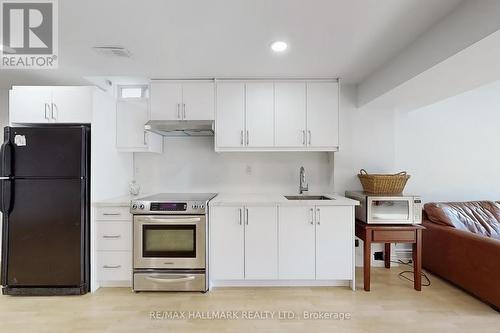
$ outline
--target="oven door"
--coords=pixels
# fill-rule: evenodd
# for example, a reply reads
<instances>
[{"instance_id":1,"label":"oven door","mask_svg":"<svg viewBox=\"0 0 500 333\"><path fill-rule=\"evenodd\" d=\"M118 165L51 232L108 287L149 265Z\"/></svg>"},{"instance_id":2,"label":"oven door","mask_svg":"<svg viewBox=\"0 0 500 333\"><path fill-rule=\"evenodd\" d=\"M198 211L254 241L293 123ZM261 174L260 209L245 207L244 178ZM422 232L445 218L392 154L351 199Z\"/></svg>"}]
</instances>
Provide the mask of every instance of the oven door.
<instances>
[{"instance_id":1,"label":"oven door","mask_svg":"<svg viewBox=\"0 0 500 333\"><path fill-rule=\"evenodd\" d=\"M152 268L167 269L205 269L206 245L206 219L204 215L195 216L183 215L179 216L153 215L148 215L140 216L136 215L134 218L134 236L133 263L134 269L148 269Z\"/></svg>"},{"instance_id":2,"label":"oven door","mask_svg":"<svg viewBox=\"0 0 500 333\"><path fill-rule=\"evenodd\" d=\"M366 222L373 224L413 224L413 198L407 197L372 197L368 196L366 204L367 213Z\"/></svg>"}]
</instances>

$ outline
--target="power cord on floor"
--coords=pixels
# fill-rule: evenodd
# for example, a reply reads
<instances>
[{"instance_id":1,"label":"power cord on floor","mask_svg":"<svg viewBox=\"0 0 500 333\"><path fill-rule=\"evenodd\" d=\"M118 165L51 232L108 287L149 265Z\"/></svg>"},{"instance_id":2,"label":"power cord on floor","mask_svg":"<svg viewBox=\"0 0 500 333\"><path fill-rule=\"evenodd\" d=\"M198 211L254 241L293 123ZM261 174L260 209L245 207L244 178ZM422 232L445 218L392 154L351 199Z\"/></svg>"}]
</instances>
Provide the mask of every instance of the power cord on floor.
<instances>
[{"instance_id":1,"label":"power cord on floor","mask_svg":"<svg viewBox=\"0 0 500 333\"><path fill-rule=\"evenodd\" d=\"M398 276L400 279L404 279L413 283L414 281L413 276L415 271L411 270L406 270L399 273ZM431 285L431 282L428 276L427 276L422 270L421 275L424 280L422 284L422 286L426 287ZM398 261L391 261L392 263L396 263L412 267L413 268L412 260L408 260L407 263L400 259L396 260ZM411 274L410 277L409 277L405 275Z\"/></svg>"}]
</instances>

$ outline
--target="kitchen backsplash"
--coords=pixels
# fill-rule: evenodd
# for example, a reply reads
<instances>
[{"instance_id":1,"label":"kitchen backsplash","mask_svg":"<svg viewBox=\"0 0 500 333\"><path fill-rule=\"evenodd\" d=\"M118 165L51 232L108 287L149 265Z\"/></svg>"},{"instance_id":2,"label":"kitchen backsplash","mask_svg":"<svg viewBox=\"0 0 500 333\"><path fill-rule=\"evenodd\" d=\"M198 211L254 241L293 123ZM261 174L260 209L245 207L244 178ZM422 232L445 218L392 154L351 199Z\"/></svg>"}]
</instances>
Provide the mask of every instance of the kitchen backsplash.
<instances>
[{"instance_id":1,"label":"kitchen backsplash","mask_svg":"<svg viewBox=\"0 0 500 333\"><path fill-rule=\"evenodd\" d=\"M333 188L333 155L324 152L284 153L214 153L214 137L189 137L177 138L169 137L164 139L164 150L163 154L141 153L135 153L135 179L140 184L142 193L165 192L265 192L294 193L298 191L299 171L300 166L304 166L310 192L331 192Z\"/></svg>"}]
</instances>

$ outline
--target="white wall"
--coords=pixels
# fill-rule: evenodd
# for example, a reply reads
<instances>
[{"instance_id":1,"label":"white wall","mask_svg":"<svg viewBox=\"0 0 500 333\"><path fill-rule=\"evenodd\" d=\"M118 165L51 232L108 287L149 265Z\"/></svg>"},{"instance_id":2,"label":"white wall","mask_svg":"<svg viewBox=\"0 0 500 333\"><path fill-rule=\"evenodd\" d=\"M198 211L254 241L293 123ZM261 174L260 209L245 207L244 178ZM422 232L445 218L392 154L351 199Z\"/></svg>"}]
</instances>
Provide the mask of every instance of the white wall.
<instances>
[{"instance_id":1,"label":"white wall","mask_svg":"<svg viewBox=\"0 0 500 333\"><path fill-rule=\"evenodd\" d=\"M93 107L94 105L91 133L92 131L92 184L91 188L92 194L92 201L94 202L128 194L128 185L132 178L132 154L128 153L121 153L116 150L116 101L111 95L103 92L96 88L94 96Z\"/></svg>"},{"instance_id":2,"label":"white wall","mask_svg":"<svg viewBox=\"0 0 500 333\"><path fill-rule=\"evenodd\" d=\"M218 153L214 152L214 137L207 137L173 138L164 138L164 154L135 153L135 174L137 182L142 186L142 193L161 192L220 192L252 193L263 192L294 193L298 192L299 167L305 166L310 192L331 192L332 188L331 183L332 165L329 161L329 154L325 153Z\"/></svg>"},{"instance_id":3,"label":"white wall","mask_svg":"<svg viewBox=\"0 0 500 333\"><path fill-rule=\"evenodd\" d=\"M412 176L407 186L407 192L413 192L422 195L424 201L456 201L489 199L500 200L500 82L496 82L414 111L396 113L396 168L407 170Z\"/></svg>"},{"instance_id":4,"label":"white wall","mask_svg":"<svg viewBox=\"0 0 500 333\"><path fill-rule=\"evenodd\" d=\"M2 143L3 141L3 127L8 125L8 95L9 91L6 89L0 89L0 127L2 130Z\"/></svg>"},{"instance_id":5,"label":"white wall","mask_svg":"<svg viewBox=\"0 0 500 333\"><path fill-rule=\"evenodd\" d=\"M356 100L355 90L352 86L342 87L340 111L340 151L335 154L335 170L334 183L336 192L342 194L347 190L358 190L362 188L357 176L362 167L369 172L394 172L394 154L395 150L394 139L394 112L390 110L369 108L359 109L355 106Z\"/></svg>"}]
</instances>

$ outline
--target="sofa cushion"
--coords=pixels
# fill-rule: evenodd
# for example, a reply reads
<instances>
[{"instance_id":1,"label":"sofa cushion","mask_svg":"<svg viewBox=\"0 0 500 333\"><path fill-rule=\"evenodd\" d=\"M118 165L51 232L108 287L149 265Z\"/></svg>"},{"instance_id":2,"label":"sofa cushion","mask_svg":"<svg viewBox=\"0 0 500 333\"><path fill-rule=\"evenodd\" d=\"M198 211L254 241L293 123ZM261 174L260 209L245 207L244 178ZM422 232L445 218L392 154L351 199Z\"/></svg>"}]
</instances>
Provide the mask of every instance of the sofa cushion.
<instances>
[{"instance_id":1,"label":"sofa cushion","mask_svg":"<svg viewBox=\"0 0 500 333\"><path fill-rule=\"evenodd\" d=\"M445 225L496 239L500 239L500 204L490 201L475 201L471 202L430 203L428 203L423 206L429 220L435 223Z\"/></svg>"}]
</instances>

